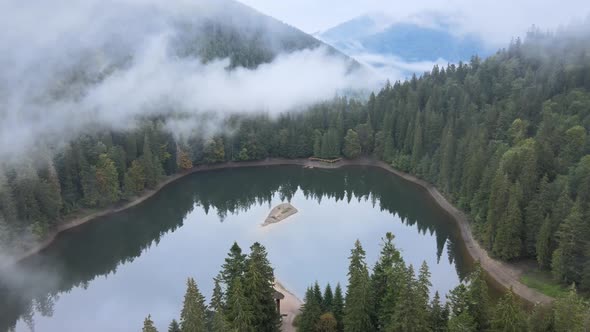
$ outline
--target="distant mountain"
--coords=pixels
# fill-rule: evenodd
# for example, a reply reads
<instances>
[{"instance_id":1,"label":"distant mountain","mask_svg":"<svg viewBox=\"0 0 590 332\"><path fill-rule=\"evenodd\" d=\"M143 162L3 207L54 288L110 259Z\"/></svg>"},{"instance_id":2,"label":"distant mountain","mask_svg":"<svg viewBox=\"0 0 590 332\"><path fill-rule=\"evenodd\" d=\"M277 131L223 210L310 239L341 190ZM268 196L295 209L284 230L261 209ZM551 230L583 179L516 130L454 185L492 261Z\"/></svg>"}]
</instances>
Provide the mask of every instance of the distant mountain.
<instances>
[{"instance_id":1,"label":"distant mountain","mask_svg":"<svg viewBox=\"0 0 590 332\"><path fill-rule=\"evenodd\" d=\"M402 20L393 21L378 15L363 15L343 23L316 35L320 39L350 55L363 54L372 54L395 57L407 62L435 61L442 59L450 62L467 61L474 55L486 56L489 52L481 39L473 35L461 35L454 33L454 27L442 15L429 14Z\"/></svg>"}]
</instances>

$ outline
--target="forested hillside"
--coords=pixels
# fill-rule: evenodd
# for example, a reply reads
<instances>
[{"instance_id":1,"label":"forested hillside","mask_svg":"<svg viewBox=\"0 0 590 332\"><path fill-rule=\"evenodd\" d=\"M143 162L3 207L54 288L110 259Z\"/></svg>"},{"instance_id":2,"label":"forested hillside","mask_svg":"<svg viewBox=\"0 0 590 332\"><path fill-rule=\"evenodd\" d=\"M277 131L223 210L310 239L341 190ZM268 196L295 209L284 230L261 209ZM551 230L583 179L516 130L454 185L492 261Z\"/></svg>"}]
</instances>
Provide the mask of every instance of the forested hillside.
<instances>
[{"instance_id":1,"label":"forested hillside","mask_svg":"<svg viewBox=\"0 0 590 332\"><path fill-rule=\"evenodd\" d=\"M221 132L207 136L196 130L189 136L178 137L164 127L167 119L162 117L144 118L136 129L131 131L97 130L81 137L56 152L40 151L37 158L21 162L17 165L4 165L0 177L0 236L3 247L9 252L43 237L65 217L75 212L105 207L140 194L146 189L153 188L164 177L202 163L262 159L270 156L291 158L315 156L327 158L343 155L348 158L371 155L392 163L395 167L417 175L433 183L472 218L476 234L493 256L507 260L531 257L565 283L576 283L583 289L590 288L590 247L586 244L590 234L590 140L586 137L590 126L590 35L565 31L552 36L531 31L524 42L517 40L484 62L474 56L470 63L438 68L408 81L389 84L365 103L345 98L337 98L304 111L283 114L275 118L263 113L258 115L235 115L226 119Z\"/></svg>"}]
</instances>

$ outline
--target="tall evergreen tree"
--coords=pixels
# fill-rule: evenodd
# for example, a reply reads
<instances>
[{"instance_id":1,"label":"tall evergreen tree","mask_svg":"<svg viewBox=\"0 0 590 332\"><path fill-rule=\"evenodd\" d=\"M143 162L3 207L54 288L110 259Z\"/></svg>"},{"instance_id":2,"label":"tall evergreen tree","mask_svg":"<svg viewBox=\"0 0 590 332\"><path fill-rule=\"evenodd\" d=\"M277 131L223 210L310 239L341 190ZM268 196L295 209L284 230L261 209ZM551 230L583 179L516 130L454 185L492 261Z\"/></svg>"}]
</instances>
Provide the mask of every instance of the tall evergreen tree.
<instances>
[{"instance_id":1,"label":"tall evergreen tree","mask_svg":"<svg viewBox=\"0 0 590 332\"><path fill-rule=\"evenodd\" d=\"M198 289L195 280L192 278L188 278L187 282L187 286L180 318L180 324L182 332L207 332L206 323L207 321L205 299Z\"/></svg>"},{"instance_id":2,"label":"tall evergreen tree","mask_svg":"<svg viewBox=\"0 0 590 332\"><path fill-rule=\"evenodd\" d=\"M168 332L181 332L180 326L176 320L177 319L173 319L169 325L168 330Z\"/></svg>"},{"instance_id":3,"label":"tall evergreen tree","mask_svg":"<svg viewBox=\"0 0 590 332\"><path fill-rule=\"evenodd\" d=\"M440 296L437 290L430 305L430 316L428 321L429 325L429 329L434 332L443 332L447 330L448 318L448 310L446 306L441 303Z\"/></svg>"},{"instance_id":4,"label":"tall evergreen tree","mask_svg":"<svg viewBox=\"0 0 590 332\"><path fill-rule=\"evenodd\" d=\"M494 316L492 322L492 328L494 331L517 332L526 331L527 325L523 311L511 288L500 300L496 306Z\"/></svg>"},{"instance_id":5,"label":"tall evergreen tree","mask_svg":"<svg viewBox=\"0 0 590 332\"><path fill-rule=\"evenodd\" d=\"M357 133L353 129L349 129L344 139L344 144L343 153L346 158L351 159L355 159L359 157L361 153L361 148L359 138Z\"/></svg>"},{"instance_id":6,"label":"tall evergreen tree","mask_svg":"<svg viewBox=\"0 0 590 332\"><path fill-rule=\"evenodd\" d=\"M225 315L230 331L249 332L255 332L254 326L253 324L255 313L250 306L250 301L246 297L244 287L243 289L241 278L235 278L232 282L231 291L228 296L227 310Z\"/></svg>"},{"instance_id":7,"label":"tall evergreen tree","mask_svg":"<svg viewBox=\"0 0 590 332\"><path fill-rule=\"evenodd\" d=\"M322 314L321 303L318 302L318 299L315 295L312 287L309 287L306 292L303 305L301 311L299 322L298 331L303 332L315 332Z\"/></svg>"},{"instance_id":8,"label":"tall evergreen tree","mask_svg":"<svg viewBox=\"0 0 590 332\"><path fill-rule=\"evenodd\" d=\"M467 280L469 284L467 294L469 301L468 310L475 323L478 330L486 330L489 326L489 318L491 314L490 309L490 304L489 293L486 281L485 282L484 272L478 261L475 266L474 270L468 275Z\"/></svg>"},{"instance_id":9,"label":"tall evergreen tree","mask_svg":"<svg viewBox=\"0 0 590 332\"><path fill-rule=\"evenodd\" d=\"M230 296L235 279L241 279L244 274L246 266L246 255L241 253L243 252L237 243L238 242L234 242L222 267L221 276L221 280L226 286L226 294L225 292L226 299ZM226 305L229 306L229 303L226 301Z\"/></svg>"},{"instance_id":10,"label":"tall evergreen tree","mask_svg":"<svg viewBox=\"0 0 590 332\"><path fill-rule=\"evenodd\" d=\"M388 232L382 242L382 249L378 260L374 267L371 279L371 284L374 308L372 311L374 325L379 328L383 327L389 320L390 314L380 315L384 310L383 305L384 299L390 290L394 293L398 287L395 280L391 280L394 276L393 268L401 263L401 255L393 243L395 237L392 233ZM395 294L390 294L390 298L387 306L386 311L390 313L389 309L395 307Z\"/></svg>"},{"instance_id":11,"label":"tall evergreen tree","mask_svg":"<svg viewBox=\"0 0 590 332\"><path fill-rule=\"evenodd\" d=\"M333 308L334 296L330 284L328 283L325 288L323 296L323 303L322 307L325 312L333 312Z\"/></svg>"},{"instance_id":12,"label":"tall evergreen tree","mask_svg":"<svg viewBox=\"0 0 590 332\"><path fill-rule=\"evenodd\" d=\"M339 283L335 286L333 305L333 310L334 316L337 321L337 331L340 332L344 331L344 299L341 287Z\"/></svg>"},{"instance_id":13,"label":"tall evergreen tree","mask_svg":"<svg viewBox=\"0 0 590 332\"><path fill-rule=\"evenodd\" d=\"M561 225L558 234L558 248L554 251L552 261L552 272L557 279L567 283L580 282L582 277L584 257L588 241L587 234L587 226L583 219L581 211L581 202L577 201L570 214Z\"/></svg>"},{"instance_id":14,"label":"tall evergreen tree","mask_svg":"<svg viewBox=\"0 0 590 332\"><path fill-rule=\"evenodd\" d=\"M256 242L250 247L251 251L246 261L246 269L244 275L244 285L245 295L249 302L249 306L254 313L252 323L252 327L257 331L262 332L266 331L270 332L279 330L280 324L280 316L276 308L274 297L275 291L273 287L274 283L274 273L269 261L268 261L266 249L260 243Z\"/></svg>"},{"instance_id":15,"label":"tall evergreen tree","mask_svg":"<svg viewBox=\"0 0 590 332\"><path fill-rule=\"evenodd\" d=\"M349 283L345 298L344 319L344 332L359 332L372 331L374 327L372 326L371 311L372 307L369 275L365 260L365 252L360 243L357 239L351 252L348 276Z\"/></svg>"},{"instance_id":16,"label":"tall evergreen tree","mask_svg":"<svg viewBox=\"0 0 590 332\"><path fill-rule=\"evenodd\" d=\"M224 306L225 308L224 299L224 295L220 283L221 276L217 276L219 277L214 278L214 287L210 307L213 312L213 316L211 319L211 327L213 332L223 332L227 331L227 326L224 315Z\"/></svg>"},{"instance_id":17,"label":"tall evergreen tree","mask_svg":"<svg viewBox=\"0 0 590 332\"><path fill-rule=\"evenodd\" d=\"M154 323L151 318L151 315L147 315L149 316L145 318L144 323L142 330L142 332L157 332L157 329L153 326Z\"/></svg>"}]
</instances>

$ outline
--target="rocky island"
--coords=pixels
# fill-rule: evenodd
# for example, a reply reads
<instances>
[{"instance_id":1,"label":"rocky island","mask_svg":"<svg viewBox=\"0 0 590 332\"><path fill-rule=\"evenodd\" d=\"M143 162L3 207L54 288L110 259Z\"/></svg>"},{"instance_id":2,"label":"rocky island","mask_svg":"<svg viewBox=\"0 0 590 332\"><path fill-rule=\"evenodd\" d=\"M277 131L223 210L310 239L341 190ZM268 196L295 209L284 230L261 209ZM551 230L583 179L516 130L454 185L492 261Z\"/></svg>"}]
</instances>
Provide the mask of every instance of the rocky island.
<instances>
[{"instance_id":1,"label":"rocky island","mask_svg":"<svg viewBox=\"0 0 590 332\"><path fill-rule=\"evenodd\" d=\"M271 224L277 223L293 215L299 211L289 203L282 203L273 208L266 219L262 226L267 226Z\"/></svg>"}]
</instances>

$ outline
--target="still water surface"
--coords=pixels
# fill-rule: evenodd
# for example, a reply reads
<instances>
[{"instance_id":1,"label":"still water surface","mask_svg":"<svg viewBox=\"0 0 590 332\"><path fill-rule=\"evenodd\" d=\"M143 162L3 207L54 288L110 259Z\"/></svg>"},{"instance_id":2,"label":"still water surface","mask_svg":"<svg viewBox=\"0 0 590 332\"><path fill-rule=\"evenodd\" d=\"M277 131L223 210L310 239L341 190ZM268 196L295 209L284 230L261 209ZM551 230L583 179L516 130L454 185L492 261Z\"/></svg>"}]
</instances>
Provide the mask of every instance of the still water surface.
<instances>
[{"instance_id":1,"label":"still water surface","mask_svg":"<svg viewBox=\"0 0 590 332\"><path fill-rule=\"evenodd\" d=\"M289 289L301 298L307 286L317 280L321 285L341 283L345 287L349 253L355 240L360 239L367 253L367 261L372 267L380 251L380 240L386 232L394 232L396 246L400 249L406 262L417 267L424 261L428 262L432 275L433 290L446 295L473 266L465 256L455 225L422 189L378 168L350 167L335 170L305 169L295 166L219 170L194 174L172 184L144 203L118 214L102 218L62 234L52 246L19 266L20 274L11 284L0 288L0 332L16 325L16 331L112 331L139 331L146 316L150 314L162 332L173 318L179 318L187 277L194 277L205 296L210 297L214 278L234 240L247 252L253 242L258 241L266 247L277 278ZM288 201L300 211L281 223L265 227L259 227L273 206Z\"/></svg>"}]
</instances>

